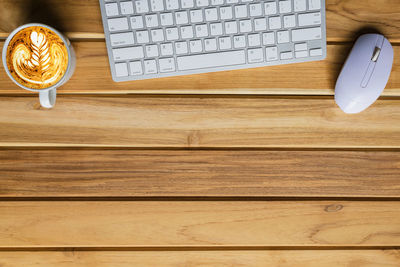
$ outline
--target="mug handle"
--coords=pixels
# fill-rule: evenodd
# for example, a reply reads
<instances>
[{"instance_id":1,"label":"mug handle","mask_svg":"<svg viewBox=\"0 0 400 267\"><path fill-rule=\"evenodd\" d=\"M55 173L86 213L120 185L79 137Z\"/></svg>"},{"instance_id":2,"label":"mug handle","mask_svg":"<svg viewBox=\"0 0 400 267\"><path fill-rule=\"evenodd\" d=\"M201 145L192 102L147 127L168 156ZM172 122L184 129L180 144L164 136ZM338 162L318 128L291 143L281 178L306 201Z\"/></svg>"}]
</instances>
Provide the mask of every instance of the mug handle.
<instances>
[{"instance_id":1,"label":"mug handle","mask_svg":"<svg viewBox=\"0 0 400 267\"><path fill-rule=\"evenodd\" d=\"M49 109L54 107L56 100L56 88L48 90L39 92L39 98L41 106Z\"/></svg>"}]
</instances>

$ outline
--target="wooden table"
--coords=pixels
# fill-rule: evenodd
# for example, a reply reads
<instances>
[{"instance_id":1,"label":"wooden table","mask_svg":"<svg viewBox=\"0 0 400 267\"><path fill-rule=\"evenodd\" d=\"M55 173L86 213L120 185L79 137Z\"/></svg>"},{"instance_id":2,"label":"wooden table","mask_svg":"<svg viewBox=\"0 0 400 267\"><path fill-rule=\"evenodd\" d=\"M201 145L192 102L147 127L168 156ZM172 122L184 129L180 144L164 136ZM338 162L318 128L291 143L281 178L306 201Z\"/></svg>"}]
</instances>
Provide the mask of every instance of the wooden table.
<instances>
[{"instance_id":1,"label":"wooden table","mask_svg":"<svg viewBox=\"0 0 400 267\"><path fill-rule=\"evenodd\" d=\"M0 80L0 266L335 266L400 266L400 171L400 0L327 0L328 59L320 62L114 84L110 77L98 0L0 0L0 49L9 32L20 24L31 21L48 23L67 33L76 48L78 65L73 79L59 90L58 103L53 110L40 109L37 96L15 87L1 68ZM333 100L335 80L356 36L372 29L384 33L394 45L395 61L391 78L380 100L362 114L344 115Z\"/></svg>"}]
</instances>

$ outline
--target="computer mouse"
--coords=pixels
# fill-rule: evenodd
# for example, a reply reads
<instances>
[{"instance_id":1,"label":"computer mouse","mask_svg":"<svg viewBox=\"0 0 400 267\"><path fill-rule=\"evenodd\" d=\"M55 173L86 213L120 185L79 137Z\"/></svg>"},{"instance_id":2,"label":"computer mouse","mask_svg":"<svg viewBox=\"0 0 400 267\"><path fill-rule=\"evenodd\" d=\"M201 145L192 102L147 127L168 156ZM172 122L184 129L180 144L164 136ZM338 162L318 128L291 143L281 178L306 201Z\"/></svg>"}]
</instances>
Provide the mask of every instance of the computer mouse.
<instances>
[{"instance_id":1,"label":"computer mouse","mask_svg":"<svg viewBox=\"0 0 400 267\"><path fill-rule=\"evenodd\" d=\"M359 37L356 42L342 69L337 81L335 91L335 100L338 106L346 113L358 113L364 110L374 103L379 97L383 91L389 79L393 63L394 54L393 49L390 43L383 35L377 34L366 34Z\"/></svg>"}]
</instances>

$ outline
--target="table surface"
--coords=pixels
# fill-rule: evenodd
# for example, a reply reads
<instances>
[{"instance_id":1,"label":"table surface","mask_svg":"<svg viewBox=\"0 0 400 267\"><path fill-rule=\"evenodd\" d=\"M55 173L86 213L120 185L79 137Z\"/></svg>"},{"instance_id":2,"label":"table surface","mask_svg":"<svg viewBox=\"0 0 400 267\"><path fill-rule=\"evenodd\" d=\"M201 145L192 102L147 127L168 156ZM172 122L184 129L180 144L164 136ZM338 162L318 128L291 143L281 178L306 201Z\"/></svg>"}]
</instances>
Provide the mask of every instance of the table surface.
<instances>
[{"instance_id":1,"label":"table surface","mask_svg":"<svg viewBox=\"0 0 400 267\"><path fill-rule=\"evenodd\" d=\"M400 97L400 0L327 0L327 23L328 57L326 61L123 83L112 83L108 64L98 0L0 0L0 50L8 33L20 24L32 21L47 23L65 32L72 41L77 53L77 70L71 81L60 89L56 107L51 110L41 109L36 95L17 88L7 77L1 64L0 72L0 266L307 266L400 266ZM355 115L344 115L333 100L335 80L356 36L369 31L382 31L394 45L395 57L392 75L382 97L365 112Z\"/></svg>"}]
</instances>

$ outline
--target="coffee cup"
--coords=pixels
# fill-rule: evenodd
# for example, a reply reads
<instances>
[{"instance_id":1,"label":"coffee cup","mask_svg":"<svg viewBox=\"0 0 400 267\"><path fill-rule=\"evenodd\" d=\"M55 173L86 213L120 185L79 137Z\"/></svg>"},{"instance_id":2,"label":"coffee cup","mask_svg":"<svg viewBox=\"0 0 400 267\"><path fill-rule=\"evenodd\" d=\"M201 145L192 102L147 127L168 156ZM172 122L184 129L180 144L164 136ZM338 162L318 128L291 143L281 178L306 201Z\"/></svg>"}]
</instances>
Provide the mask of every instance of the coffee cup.
<instances>
[{"instance_id":1,"label":"coffee cup","mask_svg":"<svg viewBox=\"0 0 400 267\"><path fill-rule=\"evenodd\" d=\"M31 91L39 93L39 98L41 106L45 108L50 108L54 107L56 100L57 88L66 83L72 77L76 64L76 59L74 50L70 41L63 35L52 27L38 23L30 23L19 27L12 32L5 41L2 54L2 59L5 70L12 81L22 88Z\"/></svg>"}]
</instances>

